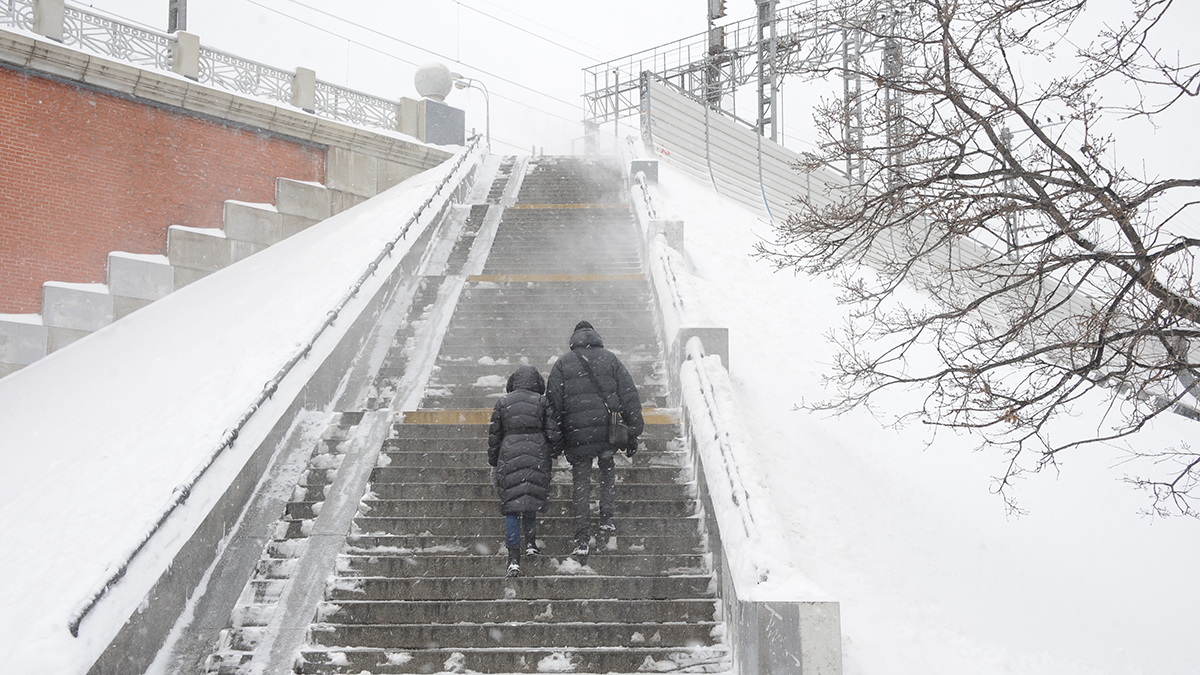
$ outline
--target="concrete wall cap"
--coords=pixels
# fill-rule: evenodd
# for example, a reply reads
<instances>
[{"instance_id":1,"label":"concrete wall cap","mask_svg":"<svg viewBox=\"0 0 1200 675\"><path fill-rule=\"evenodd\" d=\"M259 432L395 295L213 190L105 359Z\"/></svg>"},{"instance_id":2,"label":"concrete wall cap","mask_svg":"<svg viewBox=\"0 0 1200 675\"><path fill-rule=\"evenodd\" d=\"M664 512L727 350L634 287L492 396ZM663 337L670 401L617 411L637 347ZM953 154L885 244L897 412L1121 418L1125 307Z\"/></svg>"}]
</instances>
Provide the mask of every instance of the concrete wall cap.
<instances>
[{"instance_id":1,"label":"concrete wall cap","mask_svg":"<svg viewBox=\"0 0 1200 675\"><path fill-rule=\"evenodd\" d=\"M44 325L41 314L0 314L0 322L17 323L29 325Z\"/></svg>"},{"instance_id":2,"label":"concrete wall cap","mask_svg":"<svg viewBox=\"0 0 1200 675\"><path fill-rule=\"evenodd\" d=\"M192 233L202 235L211 236L217 238L225 238L225 234L223 230L216 228L202 228L177 225L171 225L168 230L176 230L182 232Z\"/></svg>"},{"instance_id":3,"label":"concrete wall cap","mask_svg":"<svg viewBox=\"0 0 1200 675\"><path fill-rule=\"evenodd\" d=\"M144 262L153 263L169 264L168 259L165 255L157 254L139 254L126 252L114 251L109 253L109 258L119 258Z\"/></svg>"}]
</instances>

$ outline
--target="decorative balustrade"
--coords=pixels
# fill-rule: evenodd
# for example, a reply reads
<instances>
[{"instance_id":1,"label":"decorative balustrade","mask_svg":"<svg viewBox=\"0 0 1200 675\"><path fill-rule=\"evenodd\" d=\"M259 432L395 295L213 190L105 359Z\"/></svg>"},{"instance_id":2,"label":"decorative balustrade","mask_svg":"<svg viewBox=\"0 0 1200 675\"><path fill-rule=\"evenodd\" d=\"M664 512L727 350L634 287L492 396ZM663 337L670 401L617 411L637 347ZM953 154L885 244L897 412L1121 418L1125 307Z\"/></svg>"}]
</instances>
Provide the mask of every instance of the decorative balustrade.
<instances>
[{"instance_id":1,"label":"decorative balustrade","mask_svg":"<svg viewBox=\"0 0 1200 675\"><path fill-rule=\"evenodd\" d=\"M133 25L76 7L63 7L62 43L80 50L150 69L179 72L176 61L179 48L176 36ZM291 105L304 99L295 95L296 73L245 59L221 51L200 47L196 81L203 84L228 91ZM398 128L397 103L357 91L318 81L312 94L316 104L310 112L327 119L374 128L393 130ZM38 5L45 0L0 0L0 26L37 33Z\"/></svg>"}]
</instances>

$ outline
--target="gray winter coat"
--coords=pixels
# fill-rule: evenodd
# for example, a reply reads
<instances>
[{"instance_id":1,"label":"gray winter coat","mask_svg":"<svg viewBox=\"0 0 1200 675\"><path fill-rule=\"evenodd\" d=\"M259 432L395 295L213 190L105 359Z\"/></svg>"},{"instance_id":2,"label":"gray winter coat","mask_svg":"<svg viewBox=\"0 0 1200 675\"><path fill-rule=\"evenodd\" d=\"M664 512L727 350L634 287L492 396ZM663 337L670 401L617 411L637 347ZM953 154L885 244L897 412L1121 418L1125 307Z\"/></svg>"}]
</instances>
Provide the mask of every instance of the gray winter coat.
<instances>
[{"instance_id":1,"label":"gray winter coat","mask_svg":"<svg viewBox=\"0 0 1200 675\"><path fill-rule=\"evenodd\" d=\"M488 462L496 469L496 480L501 502L501 513L506 514L545 510L547 504L551 474L551 462L561 444L561 435L544 393L545 388L542 376L534 366L520 366L510 377L507 386L508 393L495 404L489 430Z\"/></svg>"},{"instance_id":2,"label":"gray winter coat","mask_svg":"<svg viewBox=\"0 0 1200 675\"><path fill-rule=\"evenodd\" d=\"M603 455L609 456L616 451L607 441L608 409L580 360L586 357L611 409L620 412L632 437L640 436L644 428L640 398L631 375L615 354L604 348L601 337L593 328L585 327L574 330L569 343L571 351L560 357L552 367L548 378L547 395L559 424L567 457L571 463Z\"/></svg>"}]
</instances>

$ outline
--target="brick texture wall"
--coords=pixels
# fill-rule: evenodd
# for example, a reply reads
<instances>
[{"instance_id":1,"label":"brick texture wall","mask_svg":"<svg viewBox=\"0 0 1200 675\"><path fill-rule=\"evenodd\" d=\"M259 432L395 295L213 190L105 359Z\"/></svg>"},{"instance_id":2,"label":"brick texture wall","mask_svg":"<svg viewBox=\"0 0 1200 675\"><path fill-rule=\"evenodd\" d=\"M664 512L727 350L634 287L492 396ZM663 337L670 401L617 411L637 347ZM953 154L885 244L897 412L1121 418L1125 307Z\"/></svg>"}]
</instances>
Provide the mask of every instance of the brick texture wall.
<instances>
[{"instance_id":1,"label":"brick texture wall","mask_svg":"<svg viewBox=\"0 0 1200 675\"><path fill-rule=\"evenodd\" d=\"M275 177L324 182L325 152L320 148L0 67L0 313L40 313L42 283L46 281L101 283L106 279L107 254L111 251L164 255L168 226L220 227L224 201L273 202Z\"/></svg>"}]
</instances>

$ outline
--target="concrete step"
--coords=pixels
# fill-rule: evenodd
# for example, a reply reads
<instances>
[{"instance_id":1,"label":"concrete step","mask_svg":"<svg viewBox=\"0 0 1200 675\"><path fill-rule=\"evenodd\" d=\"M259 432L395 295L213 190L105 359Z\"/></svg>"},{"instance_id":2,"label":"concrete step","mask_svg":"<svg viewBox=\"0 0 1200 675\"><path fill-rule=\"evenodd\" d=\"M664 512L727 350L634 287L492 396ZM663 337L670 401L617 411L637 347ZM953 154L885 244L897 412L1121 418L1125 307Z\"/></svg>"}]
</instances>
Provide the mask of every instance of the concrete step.
<instances>
[{"instance_id":1,"label":"concrete step","mask_svg":"<svg viewBox=\"0 0 1200 675\"><path fill-rule=\"evenodd\" d=\"M642 636L646 643L637 643L626 648L561 649L497 647L482 649L441 648L408 650L356 649L302 650L297 670L300 675L373 673L379 675L406 673L463 672L497 673L554 672L589 673L684 672L696 673L729 671L728 652L724 646L655 647L647 643L654 637Z\"/></svg>"},{"instance_id":2,"label":"concrete step","mask_svg":"<svg viewBox=\"0 0 1200 675\"><path fill-rule=\"evenodd\" d=\"M386 555L382 554L343 556L338 561L340 575L346 577L412 577L433 576L472 577L505 576L507 559L503 550L497 555L454 554L450 555ZM626 552L622 554L607 553L589 557L589 566L596 574L614 576L648 576L658 574L703 574L710 571L704 554L655 554ZM530 556L524 554L520 560L524 576L549 576L561 573L565 565L570 567L574 564L563 554L556 556L542 555ZM263 562L263 576L284 575L291 569L284 558L275 564Z\"/></svg>"},{"instance_id":3,"label":"concrete step","mask_svg":"<svg viewBox=\"0 0 1200 675\"><path fill-rule=\"evenodd\" d=\"M325 623L352 624L442 624L458 622L485 623L571 623L591 621L606 623L637 623L699 621L713 621L716 615L716 600L711 598L673 600L668 603L633 603L622 600L588 598L556 600L461 600L451 603L436 601L343 601L336 604L326 603L318 609L318 620Z\"/></svg>"},{"instance_id":4,"label":"concrete step","mask_svg":"<svg viewBox=\"0 0 1200 675\"><path fill-rule=\"evenodd\" d=\"M597 622L553 624L538 623L446 624L314 624L309 631L309 644L316 646L352 645L358 647L400 649L418 649L433 645L453 645L457 648L485 648L500 645L508 647L551 648L627 647L635 643L635 634L643 640L648 636L658 635L662 644L686 644L711 645L714 641L713 630L718 624L710 620L684 623L605 623Z\"/></svg>"},{"instance_id":5,"label":"concrete step","mask_svg":"<svg viewBox=\"0 0 1200 675\"><path fill-rule=\"evenodd\" d=\"M504 551L504 539L501 522L490 533L454 534L389 535L351 534L347 540L347 552L358 554L410 554L414 555L448 553L491 555ZM622 553L635 554L673 555L706 552L700 536L679 533L663 536L623 537L604 538L598 541L596 550L589 559L589 567L597 557ZM574 544L573 539L566 537L555 538L545 537L539 532L538 538L542 545L543 555L551 557L569 556Z\"/></svg>"},{"instance_id":6,"label":"concrete step","mask_svg":"<svg viewBox=\"0 0 1200 675\"><path fill-rule=\"evenodd\" d=\"M400 484L412 482L427 483L436 482L460 484L490 484L490 467L485 464L480 466L434 467L407 468L403 467L378 467L373 470L371 480L372 484L387 483L396 483ZM625 483L689 483L691 479L691 470L687 468L661 467L617 467L617 485ZM569 468L555 469L568 475ZM566 461L560 458L559 462Z\"/></svg>"},{"instance_id":7,"label":"concrete step","mask_svg":"<svg viewBox=\"0 0 1200 675\"><path fill-rule=\"evenodd\" d=\"M476 462L485 455L487 444L486 437L473 438L387 439L381 449L393 464L397 462L412 462L432 466L448 466L464 462ZM647 433L640 438L641 452L629 461L635 466L653 465L658 466L683 466L687 460L687 452L673 439L657 438ZM622 457L618 457L619 465L627 465Z\"/></svg>"},{"instance_id":8,"label":"concrete step","mask_svg":"<svg viewBox=\"0 0 1200 675\"><path fill-rule=\"evenodd\" d=\"M499 513L493 516L464 516L450 519L440 516L389 517L359 516L355 519L355 527L363 534L415 535L422 534L447 535L466 535L483 534L494 531L501 523ZM670 518L621 516L618 505L618 518L619 536L626 537L657 536L698 532L701 524L699 518ZM539 535L548 538L568 538L575 531L573 518L550 516L538 520Z\"/></svg>"},{"instance_id":9,"label":"concrete step","mask_svg":"<svg viewBox=\"0 0 1200 675\"><path fill-rule=\"evenodd\" d=\"M490 395L476 396L473 388L466 392L459 388L452 387L434 378L431 382L431 388L421 403L422 408L491 408L502 395L501 390ZM669 401L664 388L659 388L663 393L654 396L654 391L645 385L640 385L639 390L642 404L654 407L664 407Z\"/></svg>"},{"instance_id":10,"label":"concrete step","mask_svg":"<svg viewBox=\"0 0 1200 675\"><path fill-rule=\"evenodd\" d=\"M425 577L394 579L384 577L336 579L327 594L328 600L335 604L342 600L385 599L410 600L484 600L500 598L510 599L549 600L592 598L647 601L714 597L711 575L695 575L619 577L592 575L565 575L510 578L500 577L467 578L449 577Z\"/></svg>"},{"instance_id":11,"label":"concrete step","mask_svg":"<svg viewBox=\"0 0 1200 675\"><path fill-rule=\"evenodd\" d=\"M397 423L392 426L391 438L448 439L486 439L488 435L488 427L487 423L475 424L435 424ZM647 424L642 440L652 439L669 441L680 438L679 428L674 424Z\"/></svg>"},{"instance_id":12,"label":"concrete step","mask_svg":"<svg viewBox=\"0 0 1200 675\"><path fill-rule=\"evenodd\" d=\"M363 499L360 506L362 512L376 518L445 518L484 517L499 513L500 501L495 498L474 500L457 500L397 499L391 500ZM693 500L629 500L627 494L619 508L623 518L683 518L696 515L696 506ZM572 512L569 499L550 500L546 511L539 514L539 519L570 516ZM293 517L312 518L312 502L291 502L288 506L288 514Z\"/></svg>"},{"instance_id":13,"label":"concrete step","mask_svg":"<svg viewBox=\"0 0 1200 675\"><path fill-rule=\"evenodd\" d=\"M372 486L372 494L381 499L435 499L449 501L465 499L479 500L496 499L496 490L489 484L400 483L385 483ZM619 482L619 493L622 500L629 502L656 497L663 499L691 499L690 492L691 486L679 484L639 484ZM550 500L570 500L572 487L568 481L564 480L550 485ZM324 487L310 488L315 491L324 491Z\"/></svg>"}]
</instances>

